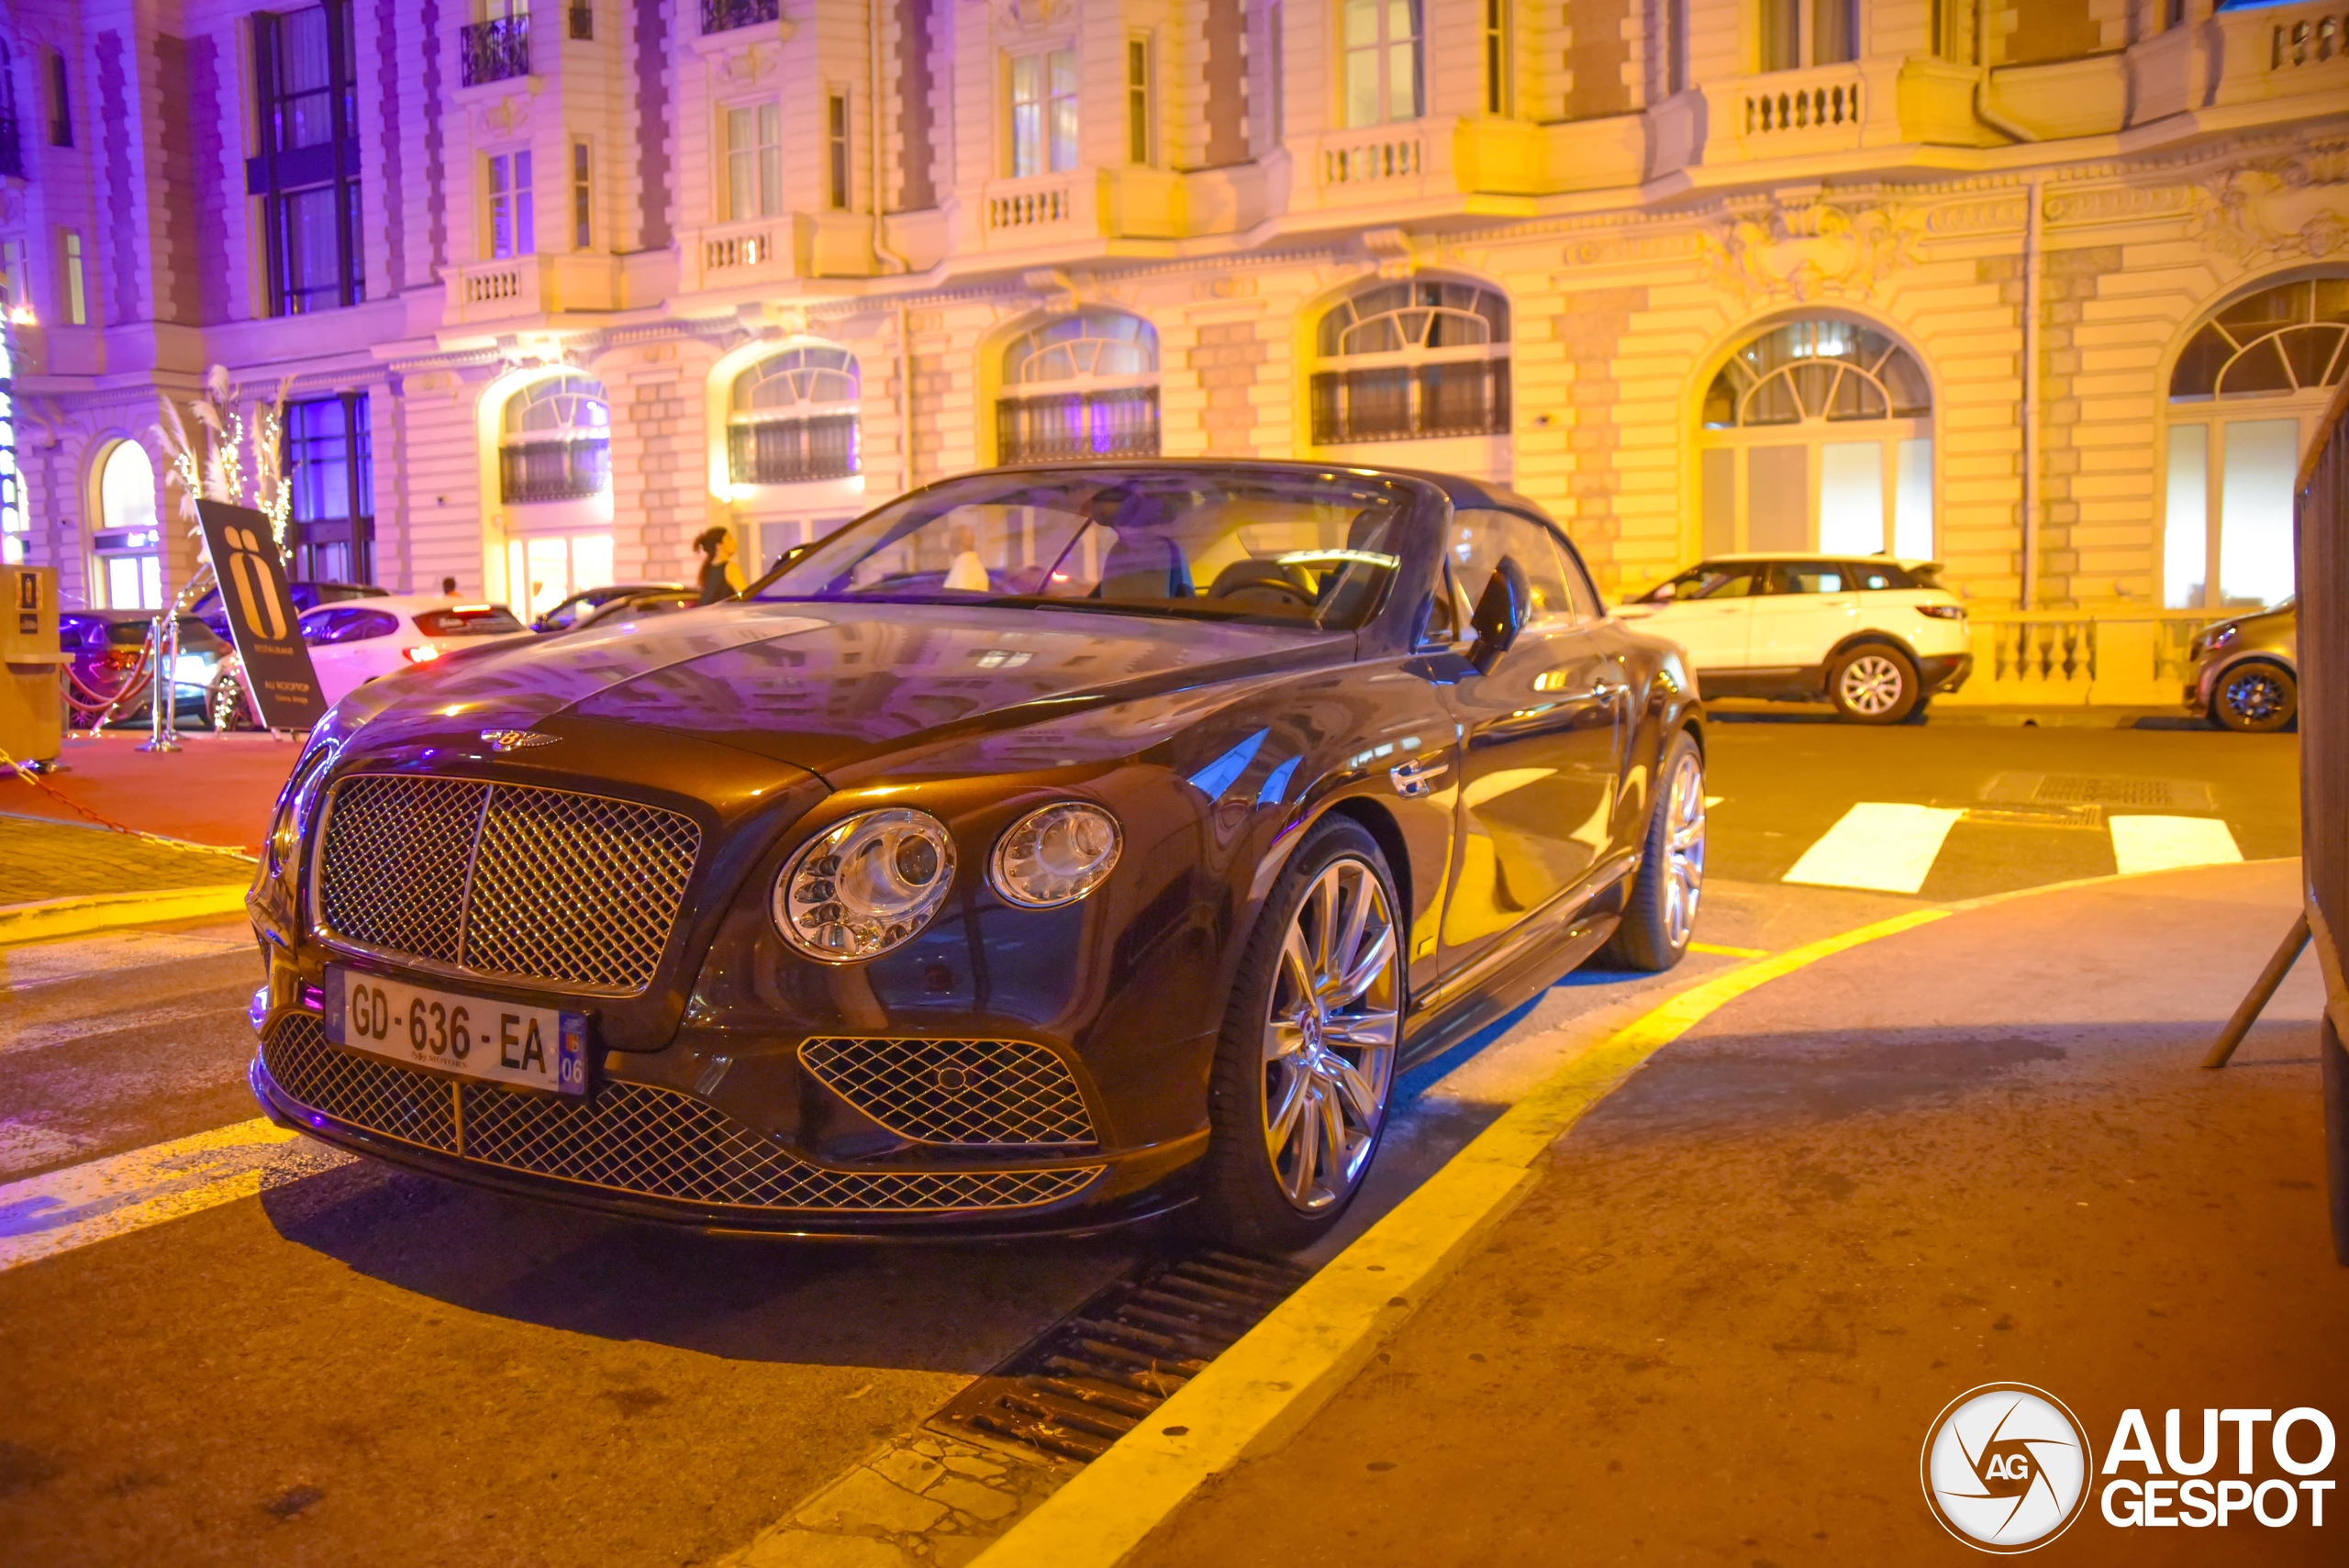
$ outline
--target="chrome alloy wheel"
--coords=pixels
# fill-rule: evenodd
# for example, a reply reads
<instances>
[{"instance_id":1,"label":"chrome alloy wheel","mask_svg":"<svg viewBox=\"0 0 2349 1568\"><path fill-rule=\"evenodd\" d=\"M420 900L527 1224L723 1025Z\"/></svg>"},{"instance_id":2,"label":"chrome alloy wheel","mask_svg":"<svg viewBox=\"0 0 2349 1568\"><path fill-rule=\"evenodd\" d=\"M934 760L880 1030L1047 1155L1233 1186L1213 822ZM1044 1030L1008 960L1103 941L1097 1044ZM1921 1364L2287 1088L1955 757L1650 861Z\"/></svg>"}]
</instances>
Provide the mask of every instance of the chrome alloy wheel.
<instances>
[{"instance_id":1,"label":"chrome alloy wheel","mask_svg":"<svg viewBox=\"0 0 2349 1568\"><path fill-rule=\"evenodd\" d=\"M1702 892L1706 842L1706 805L1703 769L1699 757L1692 751L1681 754L1668 782L1664 804L1664 927L1673 950L1684 948L1691 937Z\"/></svg>"},{"instance_id":2,"label":"chrome alloy wheel","mask_svg":"<svg viewBox=\"0 0 2349 1568\"><path fill-rule=\"evenodd\" d=\"M1279 957L1264 1037L1264 1135L1275 1179L1292 1206L1308 1213L1325 1209L1350 1193L1366 1165L1386 1107L1398 1036L1401 985L1399 938L1384 885L1369 863L1345 855L1322 869L1293 917Z\"/></svg>"},{"instance_id":3,"label":"chrome alloy wheel","mask_svg":"<svg viewBox=\"0 0 2349 1568\"><path fill-rule=\"evenodd\" d=\"M2271 722L2282 708L2286 697L2281 684L2272 673L2257 666L2252 666L2227 678L2221 688L2221 702L2241 720L2255 725Z\"/></svg>"},{"instance_id":4,"label":"chrome alloy wheel","mask_svg":"<svg viewBox=\"0 0 2349 1568\"><path fill-rule=\"evenodd\" d=\"M1904 673L1891 657L1878 652L1863 652L1844 666L1838 679L1838 695L1850 710L1871 718L1893 711L1903 695Z\"/></svg>"}]
</instances>

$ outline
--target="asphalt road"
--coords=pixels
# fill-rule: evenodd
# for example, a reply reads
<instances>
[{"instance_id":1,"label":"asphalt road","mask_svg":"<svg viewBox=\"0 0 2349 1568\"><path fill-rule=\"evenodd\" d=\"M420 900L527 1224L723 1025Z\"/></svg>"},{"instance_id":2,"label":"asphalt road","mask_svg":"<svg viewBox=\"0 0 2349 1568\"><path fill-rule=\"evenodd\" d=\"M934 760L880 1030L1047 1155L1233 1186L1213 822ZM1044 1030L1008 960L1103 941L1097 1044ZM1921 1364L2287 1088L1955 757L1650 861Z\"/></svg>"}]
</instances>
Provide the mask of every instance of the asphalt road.
<instances>
[{"instance_id":1,"label":"asphalt road","mask_svg":"<svg viewBox=\"0 0 2349 1568\"><path fill-rule=\"evenodd\" d=\"M1 951L0 957L0 1532L10 1563L709 1563L881 1441L908 1429L1146 1251L1170 1242L1153 1232L1079 1243L885 1248L714 1239L641 1228L469 1192L284 1144L195 1152L173 1144L254 1117L241 1077L252 1048L242 1006L259 974L246 934L222 925ZM2215 820L2230 851L2254 860L2297 851L2297 744L2291 737L1928 723L1871 731L1791 717L1718 725L1712 747L1712 884L1698 940L1730 950L1777 949L1910 906L2113 873L2123 856L2210 845ZM1411 1074L1354 1229L1368 1222L1538 1077L1564 1038L1633 1016L1664 988L1737 960L1737 953L1698 953L1672 978L1575 975L1486 1038ZM2188 833L2124 829L2131 814L2205 825Z\"/></svg>"}]
</instances>

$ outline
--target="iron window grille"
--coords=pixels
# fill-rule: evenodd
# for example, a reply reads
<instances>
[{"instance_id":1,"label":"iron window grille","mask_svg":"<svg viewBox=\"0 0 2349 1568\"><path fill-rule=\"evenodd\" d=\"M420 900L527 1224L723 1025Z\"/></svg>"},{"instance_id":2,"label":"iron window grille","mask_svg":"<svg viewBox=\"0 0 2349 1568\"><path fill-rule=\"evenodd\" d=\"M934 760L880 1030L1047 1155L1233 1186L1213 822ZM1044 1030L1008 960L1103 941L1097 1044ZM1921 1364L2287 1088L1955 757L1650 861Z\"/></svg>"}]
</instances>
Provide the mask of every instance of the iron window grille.
<instances>
[{"instance_id":1,"label":"iron window grille","mask_svg":"<svg viewBox=\"0 0 2349 1568\"><path fill-rule=\"evenodd\" d=\"M468 25L461 30L461 83L469 86L529 75L530 71L529 15L526 12Z\"/></svg>"},{"instance_id":2,"label":"iron window grille","mask_svg":"<svg viewBox=\"0 0 2349 1568\"><path fill-rule=\"evenodd\" d=\"M365 299L355 83L357 68L349 0L326 0L325 4L293 12L255 14L253 24L256 79L260 84L258 152L247 165L248 195L262 198L272 315L286 316L355 305Z\"/></svg>"},{"instance_id":3,"label":"iron window grille","mask_svg":"<svg viewBox=\"0 0 2349 1568\"><path fill-rule=\"evenodd\" d=\"M507 403L499 456L502 499L511 505L581 499L603 493L610 484L608 408L603 384L584 375L565 374L531 384L514 395Z\"/></svg>"},{"instance_id":4,"label":"iron window grille","mask_svg":"<svg viewBox=\"0 0 2349 1568\"><path fill-rule=\"evenodd\" d=\"M1109 309L1086 309L1049 320L1016 339L1007 347L996 424L998 461L1006 463L1096 457L1152 456L1160 452L1160 418L1158 341L1151 324L1138 317Z\"/></svg>"},{"instance_id":5,"label":"iron window grille","mask_svg":"<svg viewBox=\"0 0 2349 1568\"><path fill-rule=\"evenodd\" d=\"M729 476L737 484L777 484L846 478L861 471L860 430L856 408L862 386L856 360L846 349L807 343L759 360L734 379L729 433Z\"/></svg>"},{"instance_id":6,"label":"iron window grille","mask_svg":"<svg viewBox=\"0 0 2349 1568\"><path fill-rule=\"evenodd\" d=\"M1471 284L1427 279L1373 286L1337 305L1319 322L1317 349L1325 361L1341 361L1311 377L1312 434L1316 445L1507 434L1511 422L1508 309L1497 293Z\"/></svg>"},{"instance_id":7,"label":"iron window grille","mask_svg":"<svg viewBox=\"0 0 2349 1568\"><path fill-rule=\"evenodd\" d=\"M701 0L701 30L705 36L779 20L781 0Z\"/></svg>"},{"instance_id":8,"label":"iron window grille","mask_svg":"<svg viewBox=\"0 0 2349 1568\"><path fill-rule=\"evenodd\" d=\"M54 148L70 149L74 146L72 121L69 68L61 51L52 49L46 53L49 92L49 143Z\"/></svg>"},{"instance_id":9,"label":"iron window grille","mask_svg":"<svg viewBox=\"0 0 2349 1568\"><path fill-rule=\"evenodd\" d=\"M571 39L580 41L592 41L595 35L592 6L584 4L573 4L569 6L568 18L568 32Z\"/></svg>"},{"instance_id":10,"label":"iron window grille","mask_svg":"<svg viewBox=\"0 0 2349 1568\"><path fill-rule=\"evenodd\" d=\"M4 42L0 42L0 175L25 178L25 164L22 151L12 58Z\"/></svg>"}]
</instances>

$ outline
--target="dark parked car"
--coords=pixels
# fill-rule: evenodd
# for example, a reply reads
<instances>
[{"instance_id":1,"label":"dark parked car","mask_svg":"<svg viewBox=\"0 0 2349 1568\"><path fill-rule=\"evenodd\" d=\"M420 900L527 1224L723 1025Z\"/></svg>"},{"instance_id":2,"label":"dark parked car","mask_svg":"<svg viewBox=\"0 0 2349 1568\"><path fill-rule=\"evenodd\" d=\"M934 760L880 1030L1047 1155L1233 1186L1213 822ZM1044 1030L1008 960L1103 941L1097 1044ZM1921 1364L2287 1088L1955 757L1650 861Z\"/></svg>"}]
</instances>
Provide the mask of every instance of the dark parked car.
<instances>
[{"instance_id":1,"label":"dark parked car","mask_svg":"<svg viewBox=\"0 0 2349 1568\"><path fill-rule=\"evenodd\" d=\"M647 595L691 594L686 584L607 584L573 593L529 623L530 630L545 633L571 630L613 602Z\"/></svg>"},{"instance_id":2,"label":"dark parked car","mask_svg":"<svg viewBox=\"0 0 2349 1568\"><path fill-rule=\"evenodd\" d=\"M2222 727L2250 733L2282 729L2297 718L2297 600L2288 598L2271 608L2217 622L2198 633L2189 649L2196 666L2185 692L2186 705Z\"/></svg>"},{"instance_id":3,"label":"dark parked car","mask_svg":"<svg viewBox=\"0 0 2349 1568\"><path fill-rule=\"evenodd\" d=\"M156 613L134 609L64 610L59 617L61 651L72 655L67 690L73 725L81 728L94 723L113 705L115 723L143 721L151 705L151 673L145 668L141 652ZM212 690L228 651L226 640L194 613L179 616L179 649L175 677L175 719L184 726L203 727L210 723ZM135 679L140 689L125 693Z\"/></svg>"},{"instance_id":4,"label":"dark parked car","mask_svg":"<svg viewBox=\"0 0 2349 1568\"><path fill-rule=\"evenodd\" d=\"M253 1086L268 1115L315 1138L462 1182L702 1227L802 1232L1067 1230L1197 1204L1210 1230L1232 1241L1292 1249L1326 1231L1353 1197L1377 1147L1398 1072L1464 1040L1601 950L1642 969L1678 962L1700 897L1706 816L1700 711L1677 651L1609 617L1571 545L1537 507L1502 488L1417 473L1264 463L1163 462L994 471L934 484L843 528L729 604L639 624L468 650L351 694L314 734L281 799L250 906L269 961Z\"/></svg>"}]
</instances>

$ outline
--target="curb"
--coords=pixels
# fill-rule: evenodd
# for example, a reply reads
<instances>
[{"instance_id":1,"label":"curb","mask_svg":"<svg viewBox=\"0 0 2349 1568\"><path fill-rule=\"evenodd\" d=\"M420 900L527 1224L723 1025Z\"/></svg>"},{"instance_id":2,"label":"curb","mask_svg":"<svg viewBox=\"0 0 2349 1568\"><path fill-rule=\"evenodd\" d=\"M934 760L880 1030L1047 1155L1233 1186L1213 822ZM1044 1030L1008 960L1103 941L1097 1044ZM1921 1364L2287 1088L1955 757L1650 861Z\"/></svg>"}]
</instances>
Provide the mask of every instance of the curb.
<instances>
[{"instance_id":1,"label":"curb","mask_svg":"<svg viewBox=\"0 0 2349 1568\"><path fill-rule=\"evenodd\" d=\"M67 897L0 906L0 946L198 917L242 913L249 884L240 883L161 891Z\"/></svg>"},{"instance_id":2,"label":"curb","mask_svg":"<svg viewBox=\"0 0 2349 1568\"><path fill-rule=\"evenodd\" d=\"M1732 1000L1772 980L1852 948L1944 918L1952 911L1937 906L1904 914L1740 965L1675 995L1574 1059L1515 1105L1197 1377L978 1557L974 1568L1113 1568L1205 1483L1243 1460L1276 1448L1308 1420L1455 1270L1537 1183L1536 1164L1552 1143L1657 1051Z\"/></svg>"}]
</instances>

